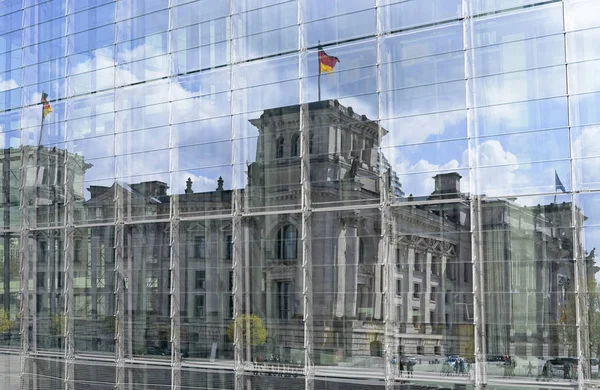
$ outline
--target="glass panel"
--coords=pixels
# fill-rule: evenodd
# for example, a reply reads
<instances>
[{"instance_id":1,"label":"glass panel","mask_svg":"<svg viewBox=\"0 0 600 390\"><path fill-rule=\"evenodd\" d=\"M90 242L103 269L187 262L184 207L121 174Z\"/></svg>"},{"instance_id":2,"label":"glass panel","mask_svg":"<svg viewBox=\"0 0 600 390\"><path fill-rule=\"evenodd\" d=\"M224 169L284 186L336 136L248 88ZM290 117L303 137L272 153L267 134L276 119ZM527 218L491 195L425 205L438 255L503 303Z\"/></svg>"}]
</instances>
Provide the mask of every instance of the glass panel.
<instances>
[{"instance_id":1,"label":"glass panel","mask_svg":"<svg viewBox=\"0 0 600 390\"><path fill-rule=\"evenodd\" d=\"M151 355L155 358L164 359L170 359L170 340L169 263L169 233L168 224L161 223L157 224L140 224L127 226L124 231L124 265L121 277L124 284L125 310L124 317L126 353L131 356L138 355Z\"/></svg>"},{"instance_id":2,"label":"glass panel","mask_svg":"<svg viewBox=\"0 0 600 390\"><path fill-rule=\"evenodd\" d=\"M573 364L577 366L575 314L575 279L573 259L577 237L572 227L572 217L580 218L579 209L573 214L571 196L560 196L553 199L521 198L517 201L503 200L485 200L482 204L482 230L480 234L483 248L483 275L484 303L486 322L486 344L488 356L488 373L491 377L522 376L536 377L541 381L556 381L567 382L575 377ZM538 204L533 207L526 207L530 203Z\"/></svg>"},{"instance_id":3,"label":"glass panel","mask_svg":"<svg viewBox=\"0 0 600 390\"><path fill-rule=\"evenodd\" d=\"M426 7L419 1L384 0L382 4L391 3L396 3L388 6L379 7L379 14L380 32L386 32L404 29L413 28L417 26L424 26L459 18L462 14L462 7L461 0L430 0Z\"/></svg>"},{"instance_id":4,"label":"glass panel","mask_svg":"<svg viewBox=\"0 0 600 390\"><path fill-rule=\"evenodd\" d=\"M116 311L115 300L114 253L114 226L99 226L92 228L81 228L75 229L73 241L74 261L73 267L74 275L73 286L74 290L75 334L75 347L80 351L93 352L113 355L114 351L115 339L115 319L114 315Z\"/></svg>"},{"instance_id":5,"label":"glass panel","mask_svg":"<svg viewBox=\"0 0 600 390\"><path fill-rule=\"evenodd\" d=\"M233 325L233 273L232 269L233 253L233 228L231 219L217 219L194 222L184 222L179 225L179 247L181 327L181 336L182 354L187 360L233 360L233 333L230 329ZM179 197L179 206L183 213L203 203L202 195L188 194Z\"/></svg>"}]
</instances>

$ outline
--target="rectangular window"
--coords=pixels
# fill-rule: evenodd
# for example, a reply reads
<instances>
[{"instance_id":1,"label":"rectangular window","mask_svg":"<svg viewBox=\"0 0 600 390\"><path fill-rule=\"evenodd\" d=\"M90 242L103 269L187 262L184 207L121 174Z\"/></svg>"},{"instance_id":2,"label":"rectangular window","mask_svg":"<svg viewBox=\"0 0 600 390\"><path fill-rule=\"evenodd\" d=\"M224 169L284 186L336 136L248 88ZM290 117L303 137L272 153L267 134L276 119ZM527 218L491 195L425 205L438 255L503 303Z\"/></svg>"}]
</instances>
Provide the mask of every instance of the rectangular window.
<instances>
[{"instance_id":1,"label":"rectangular window","mask_svg":"<svg viewBox=\"0 0 600 390\"><path fill-rule=\"evenodd\" d=\"M45 273L43 272L37 272L37 279L36 286L39 288L44 288L45 286Z\"/></svg>"},{"instance_id":2,"label":"rectangular window","mask_svg":"<svg viewBox=\"0 0 600 390\"><path fill-rule=\"evenodd\" d=\"M229 278L228 291L233 291L233 271L229 271Z\"/></svg>"},{"instance_id":3,"label":"rectangular window","mask_svg":"<svg viewBox=\"0 0 600 390\"><path fill-rule=\"evenodd\" d=\"M205 288L205 271L203 270L199 271L196 271L195 274L195 288L204 290Z\"/></svg>"},{"instance_id":4,"label":"rectangular window","mask_svg":"<svg viewBox=\"0 0 600 390\"><path fill-rule=\"evenodd\" d=\"M396 308L396 321L397 323L401 323L402 321L402 305L397 305Z\"/></svg>"},{"instance_id":5,"label":"rectangular window","mask_svg":"<svg viewBox=\"0 0 600 390\"><path fill-rule=\"evenodd\" d=\"M291 282L277 282L277 298L278 318L283 319L287 319L291 318L290 296L291 290Z\"/></svg>"},{"instance_id":6,"label":"rectangular window","mask_svg":"<svg viewBox=\"0 0 600 390\"><path fill-rule=\"evenodd\" d=\"M233 244L232 235L227 235L226 242L226 259L232 259L233 255Z\"/></svg>"},{"instance_id":7,"label":"rectangular window","mask_svg":"<svg viewBox=\"0 0 600 390\"><path fill-rule=\"evenodd\" d=\"M430 301L435 302L436 300L437 288L435 287L431 287Z\"/></svg>"},{"instance_id":8,"label":"rectangular window","mask_svg":"<svg viewBox=\"0 0 600 390\"><path fill-rule=\"evenodd\" d=\"M431 270L432 274L437 275L439 274L438 265L439 267L439 257L435 256L432 256L431 265Z\"/></svg>"},{"instance_id":9,"label":"rectangular window","mask_svg":"<svg viewBox=\"0 0 600 390\"><path fill-rule=\"evenodd\" d=\"M396 248L396 267L397 269L401 269L402 268L401 261L401 252L400 248Z\"/></svg>"},{"instance_id":10,"label":"rectangular window","mask_svg":"<svg viewBox=\"0 0 600 390\"><path fill-rule=\"evenodd\" d=\"M414 254L414 270L417 271L421 271L421 266L420 261L421 263L421 257L420 253L416 252Z\"/></svg>"},{"instance_id":11,"label":"rectangular window","mask_svg":"<svg viewBox=\"0 0 600 390\"><path fill-rule=\"evenodd\" d=\"M205 296L203 295L196 295L194 298L194 315L199 318L204 317L205 313Z\"/></svg>"},{"instance_id":12,"label":"rectangular window","mask_svg":"<svg viewBox=\"0 0 600 390\"><path fill-rule=\"evenodd\" d=\"M413 325L415 328L419 327L420 324L418 323L420 322L419 311L417 310L413 310L413 314L412 319Z\"/></svg>"},{"instance_id":13,"label":"rectangular window","mask_svg":"<svg viewBox=\"0 0 600 390\"><path fill-rule=\"evenodd\" d=\"M82 248L82 240L74 240L74 261L77 262L81 262L81 261L83 258L84 254Z\"/></svg>"},{"instance_id":14,"label":"rectangular window","mask_svg":"<svg viewBox=\"0 0 600 390\"><path fill-rule=\"evenodd\" d=\"M396 294L397 296L401 296L402 292L402 283L401 279L396 279Z\"/></svg>"},{"instance_id":15,"label":"rectangular window","mask_svg":"<svg viewBox=\"0 0 600 390\"><path fill-rule=\"evenodd\" d=\"M203 236L196 236L194 240L194 256L197 258L205 258L206 244L205 237Z\"/></svg>"},{"instance_id":16,"label":"rectangular window","mask_svg":"<svg viewBox=\"0 0 600 390\"><path fill-rule=\"evenodd\" d=\"M431 310L433 311L430 311L430 323L431 325L435 325L436 321L435 315L435 311Z\"/></svg>"},{"instance_id":17,"label":"rectangular window","mask_svg":"<svg viewBox=\"0 0 600 390\"><path fill-rule=\"evenodd\" d=\"M420 299L420 289L421 287L419 283L414 283L414 287L413 296L415 299Z\"/></svg>"},{"instance_id":18,"label":"rectangular window","mask_svg":"<svg viewBox=\"0 0 600 390\"><path fill-rule=\"evenodd\" d=\"M463 266L463 276L464 282L466 282L468 283L470 278L469 277L470 272L471 268L468 263L464 263Z\"/></svg>"}]
</instances>

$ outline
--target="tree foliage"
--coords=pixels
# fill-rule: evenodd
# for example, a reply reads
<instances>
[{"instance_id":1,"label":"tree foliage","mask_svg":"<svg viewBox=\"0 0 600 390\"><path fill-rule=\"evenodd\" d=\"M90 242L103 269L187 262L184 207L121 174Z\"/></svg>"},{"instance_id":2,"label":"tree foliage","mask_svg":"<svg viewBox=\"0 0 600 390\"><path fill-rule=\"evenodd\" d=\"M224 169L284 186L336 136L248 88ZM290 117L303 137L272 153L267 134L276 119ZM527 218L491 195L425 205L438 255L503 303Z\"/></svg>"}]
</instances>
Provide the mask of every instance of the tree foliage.
<instances>
[{"instance_id":1,"label":"tree foliage","mask_svg":"<svg viewBox=\"0 0 600 390\"><path fill-rule=\"evenodd\" d=\"M9 333L12 327L12 323L10 320L9 313L3 309L0 309L0 333Z\"/></svg>"},{"instance_id":2,"label":"tree foliage","mask_svg":"<svg viewBox=\"0 0 600 390\"><path fill-rule=\"evenodd\" d=\"M264 344L266 342L267 330L261 318L254 314L249 315L243 314L230 323L227 329L227 336L229 340L234 341L235 326L241 327L242 333L242 343L247 343L248 333L250 331L250 345L256 346Z\"/></svg>"}]
</instances>

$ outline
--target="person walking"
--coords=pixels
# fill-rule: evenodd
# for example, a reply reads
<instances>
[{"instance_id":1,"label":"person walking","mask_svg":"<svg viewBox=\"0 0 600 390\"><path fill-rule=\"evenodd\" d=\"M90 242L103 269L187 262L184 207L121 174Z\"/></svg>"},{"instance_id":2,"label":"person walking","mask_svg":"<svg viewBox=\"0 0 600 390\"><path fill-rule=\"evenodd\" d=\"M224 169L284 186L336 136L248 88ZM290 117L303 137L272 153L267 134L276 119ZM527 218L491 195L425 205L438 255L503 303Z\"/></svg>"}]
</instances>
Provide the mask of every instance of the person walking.
<instances>
[{"instance_id":1,"label":"person walking","mask_svg":"<svg viewBox=\"0 0 600 390\"><path fill-rule=\"evenodd\" d=\"M530 360L527 367L527 377L533 376L532 369L533 371L533 366Z\"/></svg>"}]
</instances>

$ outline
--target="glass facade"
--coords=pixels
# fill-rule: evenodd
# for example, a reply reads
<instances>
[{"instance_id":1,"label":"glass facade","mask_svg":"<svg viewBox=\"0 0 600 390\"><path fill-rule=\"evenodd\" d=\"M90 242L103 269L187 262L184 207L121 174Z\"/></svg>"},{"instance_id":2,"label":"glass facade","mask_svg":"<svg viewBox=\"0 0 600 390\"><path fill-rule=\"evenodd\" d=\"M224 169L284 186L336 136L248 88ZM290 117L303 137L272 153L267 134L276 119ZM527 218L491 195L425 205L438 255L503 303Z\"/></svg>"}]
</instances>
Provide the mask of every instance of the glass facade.
<instances>
[{"instance_id":1,"label":"glass facade","mask_svg":"<svg viewBox=\"0 0 600 390\"><path fill-rule=\"evenodd\" d=\"M594 152L600 139L600 0L1 0L0 5L0 208L0 359L2 387L28 389L389 389L412 388L444 389L587 388L600 386L600 269L595 260L595 247L600 244L600 152Z\"/></svg>"}]
</instances>

